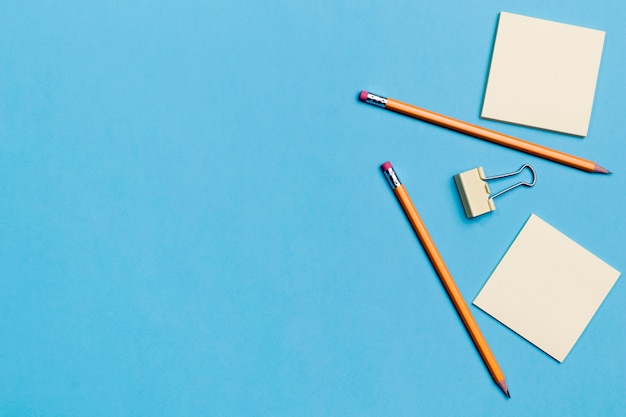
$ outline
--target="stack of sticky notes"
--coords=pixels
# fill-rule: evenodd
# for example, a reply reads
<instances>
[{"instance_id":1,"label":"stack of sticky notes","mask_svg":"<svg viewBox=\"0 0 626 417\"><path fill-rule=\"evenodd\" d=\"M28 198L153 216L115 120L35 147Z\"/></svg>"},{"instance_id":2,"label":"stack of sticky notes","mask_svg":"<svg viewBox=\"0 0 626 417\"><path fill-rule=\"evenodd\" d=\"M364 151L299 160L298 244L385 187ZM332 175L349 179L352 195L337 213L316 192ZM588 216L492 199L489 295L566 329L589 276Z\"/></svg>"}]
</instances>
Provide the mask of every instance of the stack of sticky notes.
<instances>
[{"instance_id":1,"label":"stack of sticky notes","mask_svg":"<svg viewBox=\"0 0 626 417\"><path fill-rule=\"evenodd\" d=\"M587 135L605 34L601 31L503 12L500 15L481 117L581 136Z\"/></svg>"},{"instance_id":2,"label":"stack of sticky notes","mask_svg":"<svg viewBox=\"0 0 626 417\"><path fill-rule=\"evenodd\" d=\"M537 216L532 214L476 298L474 304L560 362L564 360L580 336L619 276L619 272Z\"/></svg>"}]
</instances>

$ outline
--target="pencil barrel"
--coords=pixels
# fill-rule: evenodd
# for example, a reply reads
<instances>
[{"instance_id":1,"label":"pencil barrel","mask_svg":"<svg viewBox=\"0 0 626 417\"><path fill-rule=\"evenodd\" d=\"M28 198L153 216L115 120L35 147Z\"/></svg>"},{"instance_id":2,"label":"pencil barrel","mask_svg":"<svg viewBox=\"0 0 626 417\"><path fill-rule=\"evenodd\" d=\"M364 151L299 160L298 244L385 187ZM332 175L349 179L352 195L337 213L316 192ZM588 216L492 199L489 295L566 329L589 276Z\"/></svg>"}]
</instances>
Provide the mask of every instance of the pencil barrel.
<instances>
[{"instance_id":1,"label":"pencil barrel","mask_svg":"<svg viewBox=\"0 0 626 417\"><path fill-rule=\"evenodd\" d=\"M388 98L385 108L401 114L405 115L453 130L500 145L569 166L575 168L589 172L593 172L596 166L594 162L539 145L517 138L497 132L475 125L417 107L394 99Z\"/></svg>"},{"instance_id":2,"label":"pencil barrel","mask_svg":"<svg viewBox=\"0 0 626 417\"><path fill-rule=\"evenodd\" d=\"M482 359L495 382L498 383L504 380L504 375L474 318L468 306L458 288L424 224L417 211L404 186L400 185L393 190L427 255L438 275L447 293Z\"/></svg>"}]
</instances>

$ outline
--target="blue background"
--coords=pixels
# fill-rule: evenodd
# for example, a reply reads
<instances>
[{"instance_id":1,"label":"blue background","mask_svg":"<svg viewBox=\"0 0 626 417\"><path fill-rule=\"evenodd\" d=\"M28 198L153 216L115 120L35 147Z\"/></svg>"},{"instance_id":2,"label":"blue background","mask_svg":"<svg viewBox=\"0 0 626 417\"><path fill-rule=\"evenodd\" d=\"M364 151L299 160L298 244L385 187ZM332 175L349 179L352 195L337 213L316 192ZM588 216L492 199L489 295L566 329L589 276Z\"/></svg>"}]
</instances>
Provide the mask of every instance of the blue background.
<instances>
[{"instance_id":1,"label":"blue background","mask_svg":"<svg viewBox=\"0 0 626 417\"><path fill-rule=\"evenodd\" d=\"M619 280L564 363L558 363L476 308L471 308L506 375L513 399L507 400L492 381L378 167L392 160L467 301L472 301L530 214L534 212L620 271L626 271L626 156L625 131L626 3L606 0L552 1L306 1L5 1L0 6L0 415L7 416L492 416L615 415L625 412L625 285ZM508 11L607 31L589 134L585 139L479 119L499 11ZM611 176L584 173L360 103L356 97L362 88L593 160L615 173ZM479 165L490 175L513 171L527 161L538 171L538 185L498 198L496 212L470 221L465 218L451 176Z\"/></svg>"}]
</instances>

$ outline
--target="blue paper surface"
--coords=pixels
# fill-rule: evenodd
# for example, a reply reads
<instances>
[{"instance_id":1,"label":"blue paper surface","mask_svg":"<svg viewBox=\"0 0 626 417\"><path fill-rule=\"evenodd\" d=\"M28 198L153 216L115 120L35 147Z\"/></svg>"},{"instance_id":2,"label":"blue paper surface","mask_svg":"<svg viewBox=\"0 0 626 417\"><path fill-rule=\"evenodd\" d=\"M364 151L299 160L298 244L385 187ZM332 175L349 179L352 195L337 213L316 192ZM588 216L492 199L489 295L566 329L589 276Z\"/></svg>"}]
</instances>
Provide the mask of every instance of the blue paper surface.
<instances>
[{"instance_id":1,"label":"blue paper surface","mask_svg":"<svg viewBox=\"0 0 626 417\"><path fill-rule=\"evenodd\" d=\"M625 270L626 222L626 153L624 117L626 51L626 3L615 1L439 1L346 2L42 1L10 1L0 4L0 274L0 362L2 366L0 414L8 416L410 416L617 415L625 410L625 288L620 279L564 363L558 364L476 308L470 306L506 376L513 398L507 401L491 379L378 167L388 159L393 163L468 303L474 298L530 213L536 213L621 272ZM479 119L498 15L501 10L603 30L606 36L589 133L585 139ZM360 103L356 98L361 88L592 160L614 172L612 176L585 173ZM481 165L489 175L511 171L528 162L537 169L537 186L502 196L494 213L467 221L451 176Z\"/></svg>"}]
</instances>

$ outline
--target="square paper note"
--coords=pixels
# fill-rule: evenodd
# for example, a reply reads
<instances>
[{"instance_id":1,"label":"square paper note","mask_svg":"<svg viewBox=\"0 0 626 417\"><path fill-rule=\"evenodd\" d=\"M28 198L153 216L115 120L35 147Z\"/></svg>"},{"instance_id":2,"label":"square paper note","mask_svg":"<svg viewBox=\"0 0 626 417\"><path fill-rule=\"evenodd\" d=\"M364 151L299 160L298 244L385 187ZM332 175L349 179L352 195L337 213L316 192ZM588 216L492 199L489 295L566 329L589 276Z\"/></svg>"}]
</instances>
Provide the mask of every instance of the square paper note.
<instances>
[{"instance_id":1,"label":"square paper note","mask_svg":"<svg viewBox=\"0 0 626 417\"><path fill-rule=\"evenodd\" d=\"M474 304L560 362L563 361L616 281L620 273L534 214L529 219L474 301Z\"/></svg>"},{"instance_id":2,"label":"square paper note","mask_svg":"<svg viewBox=\"0 0 626 417\"><path fill-rule=\"evenodd\" d=\"M605 32L508 13L501 11L500 15L481 117L582 136L587 134L604 40Z\"/></svg>"}]
</instances>

